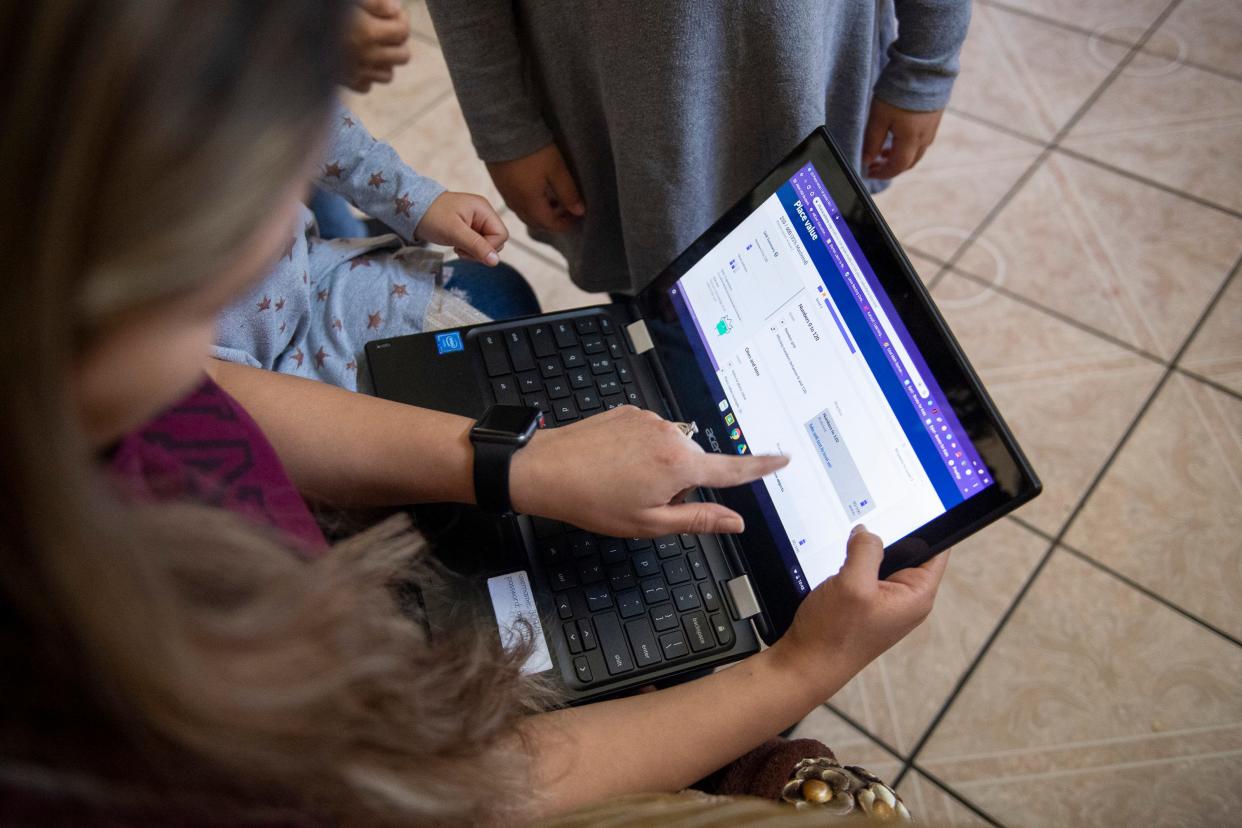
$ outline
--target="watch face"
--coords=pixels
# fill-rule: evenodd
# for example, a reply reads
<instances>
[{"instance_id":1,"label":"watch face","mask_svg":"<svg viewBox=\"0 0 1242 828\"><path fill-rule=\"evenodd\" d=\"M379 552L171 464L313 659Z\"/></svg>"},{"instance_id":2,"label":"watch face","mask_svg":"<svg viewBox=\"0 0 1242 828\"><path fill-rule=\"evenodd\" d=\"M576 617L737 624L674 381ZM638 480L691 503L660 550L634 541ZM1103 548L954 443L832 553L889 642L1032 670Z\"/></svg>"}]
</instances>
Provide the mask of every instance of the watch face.
<instances>
[{"instance_id":1,"label":"watch face","mask_svg":"<svg viewBox=\"0 0 1242 828\"><path fill-rule=\"evenodd\" d=\"M537 427L541 418L540 409L531 407L504 405L492 405L472 430L472 437L499 442L525 443Z\"/></svg>"}]
</instances>

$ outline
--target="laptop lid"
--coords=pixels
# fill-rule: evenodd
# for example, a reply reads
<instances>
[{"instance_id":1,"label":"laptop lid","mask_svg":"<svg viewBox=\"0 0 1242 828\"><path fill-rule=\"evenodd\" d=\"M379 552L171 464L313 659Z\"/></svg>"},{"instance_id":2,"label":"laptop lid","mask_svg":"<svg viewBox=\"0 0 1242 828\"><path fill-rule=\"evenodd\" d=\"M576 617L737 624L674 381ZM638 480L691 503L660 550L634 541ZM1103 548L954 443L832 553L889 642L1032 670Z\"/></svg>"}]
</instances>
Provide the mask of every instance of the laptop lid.
<instances>
[{"instance_id":1,"label":"laptop lid","mask_svg":"<svg viewBox=\"0 0 1242 828\"><path fill-rule=\"evenodd\" d=\"M886 542L884 573L921 562L1037 495L1040 483L859 179L820 127L636 297L644 322L681 414L699 424L696 440L709 452L790 454L789 467L753 484L713 493L744 516L747 527L738 544L773 636L786 629L801 598L842 566L849 528L862 522Z\"/></svg>"}]
</instances>

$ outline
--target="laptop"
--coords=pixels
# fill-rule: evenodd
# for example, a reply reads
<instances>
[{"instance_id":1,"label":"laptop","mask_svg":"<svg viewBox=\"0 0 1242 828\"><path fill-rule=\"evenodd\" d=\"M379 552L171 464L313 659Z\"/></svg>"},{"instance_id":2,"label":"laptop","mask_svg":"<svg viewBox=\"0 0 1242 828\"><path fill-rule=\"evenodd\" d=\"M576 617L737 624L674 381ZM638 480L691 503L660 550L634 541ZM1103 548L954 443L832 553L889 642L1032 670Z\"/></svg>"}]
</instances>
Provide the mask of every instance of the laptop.
<instances>
[{"instance_id":1,"label":"laptop","mask_svg":"<svg viewBox=\"0 0 1242 828\"><path fill-rule=\"evenodd\" d=\"M479 418L493 402L542 408L546 428L558 428L622 405L636 405L695 426L693 437L705 450L730 454L785 453L789 466L753 484L692 494L726 504L746 519L743 534L625 538L602 537L551 520L522 516L500 519L491 548L467 568L479 601L493 612L502 639L524 620L536 630L536 647L526 669L555 676L571 703L591 701L741 659L785 632L802 597L841 568L850 527L861 522L887 542L882 574L919 564L1037 496L1040 482L852 167L820 127L635 297L611 304L370 342L365 349L375 393L383 398ZM566 458L567 463L592 463L592 457Z\"/></svg>"}]
</instances>

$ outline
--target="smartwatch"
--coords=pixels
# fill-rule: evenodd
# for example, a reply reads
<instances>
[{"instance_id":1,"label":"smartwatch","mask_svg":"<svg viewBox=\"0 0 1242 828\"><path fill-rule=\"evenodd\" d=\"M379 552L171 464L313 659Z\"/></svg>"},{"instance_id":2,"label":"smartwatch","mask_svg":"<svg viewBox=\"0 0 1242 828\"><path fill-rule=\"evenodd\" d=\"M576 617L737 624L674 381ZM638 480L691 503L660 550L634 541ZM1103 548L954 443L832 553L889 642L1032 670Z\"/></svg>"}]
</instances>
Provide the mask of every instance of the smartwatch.
<instances>
[{"instance_id":1,"label":"smartwatch","mask_svg":"<svg viewBox=\"0 0 1242 828\"><path fill-rule=\"evenodd\" d=\"M513 454L528 443L544 419L540 409L533 407L497 404L491 406L470 430L470 440L474 449L473 478L477 505L484 511L498 515L512 514L509 488L510 465Z\"/></svg>"}]
</instances>

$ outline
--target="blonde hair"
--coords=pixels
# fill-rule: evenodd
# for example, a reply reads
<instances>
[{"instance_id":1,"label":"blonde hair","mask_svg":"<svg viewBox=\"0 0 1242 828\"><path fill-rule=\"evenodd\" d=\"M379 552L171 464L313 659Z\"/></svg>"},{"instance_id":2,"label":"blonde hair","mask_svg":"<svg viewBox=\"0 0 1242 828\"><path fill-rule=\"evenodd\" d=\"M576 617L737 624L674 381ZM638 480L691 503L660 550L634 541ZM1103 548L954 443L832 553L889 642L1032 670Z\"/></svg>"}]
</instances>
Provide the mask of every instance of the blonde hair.
<instances>
[{"instance_id":1,"label":"blonde hair","mask_svg":"<svg viewBox=\"0 0 1242 828\"><path fill-rule=\"evenodd\" d=\"M117 499L75 417L68 381L76 357L96 326L113 314L203 286L247 239L302 169L327 112L346 0L45 0L0 7L0 210L0 247L7 272L0 311L0 596L0 791L38 801L36 813L144 815L207 822L290 816L369 824L504 819L521 803L529 765L516 725L547 698L519 675L523 652L505 654L483 626L461 621L435 640L399 610L392 586L409 580L430 593L448 583L403 519L394 519L335 547L314 563L304 564L271 535L227 513L197 505L134 505Z\"/></svg>"}]
</instances>

